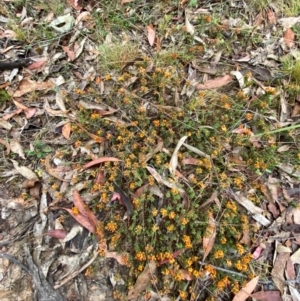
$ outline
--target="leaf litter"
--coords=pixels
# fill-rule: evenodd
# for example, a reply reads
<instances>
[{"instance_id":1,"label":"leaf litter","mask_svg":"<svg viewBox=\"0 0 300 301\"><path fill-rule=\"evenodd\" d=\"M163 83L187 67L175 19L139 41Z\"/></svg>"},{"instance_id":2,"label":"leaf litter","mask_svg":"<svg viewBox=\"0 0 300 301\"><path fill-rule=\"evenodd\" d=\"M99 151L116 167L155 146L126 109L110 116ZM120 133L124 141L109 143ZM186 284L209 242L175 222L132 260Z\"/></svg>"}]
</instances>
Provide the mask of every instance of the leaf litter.
<instances>
[{"instance_id":1,"label":"leaf litter","mask_svg":"<svg viewBox=\"0 0 300 301\"><path fill-rule=\"evenodd\" d=\"M122 1L112 4L72 0L50 9L51 4L5 4L0 12L0 41L1 59L0 118L2 158L0 203L2 223L0 235L2 275L13 275L0 288L4 300L23 300L35 290L40 300L65 300L75 288L77 279L94 280L117 279L123 288L83 290L80 297L89 301L94 298L140 300L150 295L156 300L245 300L250 296L262 300L299 300L299 180L299 53L297 40L299 18L280 7L281 13L272 6L258 7L247 2L241 7L231 3L200 6L193 1L175 4L170 1L138 5L133 1ZM22 269L33 278L34 288L25 280L20 293L5 294L18 278ZM241 11L240 18L235 17L234 9ZM54 286L46 279L51 274ZM250 10L254 18L247 18ZM268 263L268 272L262 265Z\"/></svg>"}]
</instances>

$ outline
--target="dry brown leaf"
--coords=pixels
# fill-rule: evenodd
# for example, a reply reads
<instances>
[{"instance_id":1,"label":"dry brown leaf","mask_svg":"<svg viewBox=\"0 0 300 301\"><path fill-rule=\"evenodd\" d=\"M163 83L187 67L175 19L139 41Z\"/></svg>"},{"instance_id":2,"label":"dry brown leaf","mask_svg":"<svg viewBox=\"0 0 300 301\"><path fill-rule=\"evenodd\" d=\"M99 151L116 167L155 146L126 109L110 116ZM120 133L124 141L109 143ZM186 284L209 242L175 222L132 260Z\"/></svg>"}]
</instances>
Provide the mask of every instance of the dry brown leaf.
<instances>
[{"instance_id":1,"label":"dry brown leaf","mask_svg":"<svg viewBox=\"0 0 300 301\"><path fill-rule=\"evenodd\" d=\"M129 290L128 295L128 300L136 299L141 293L145 291L145 290L151 282L151 280L153 276L156 271L157 266L155 262L154 261L150 261L145 267L143 272L139 275L132 289Z\"/></svg>"},{"instance_id":2,"label":"dry brown leaf","mask_svg":"<svg viewBox=\"0 0 300 301\"><path fill-rule=\"evenodd\" d=\"M128 259L129 254L125 252L120 253L108 251L108 249L107 244L105 240L103 240L98 244L99 250L101 250L104 254L104 256L108 258L112 258L116 259L117 262L122 265L126 265L126 263Z\"/></svg>"},{"instance_id":3,"label":"dry brown leaf","mask_svg":"<svg viewBox=\"0 0 300 301\"><path fill-rule=\"evenodd\" d=\"M139 188L134 192L136 193L134 193L137 198L141 197L144 192L148 190L149 184L145 184Z\"/></svg>"},{"instance_id":4,"label":"dry brown leaf","mask_svg":"<svg viewBox=\"0 0 300 301\"><path fill-rule=\"evenodd\" d=\"M300 264L300 248L295 252L293 254L290 258L290 259L294 265L296 262L296 264Z\"/></svg>"},{"instance_id":5,"label":"dry brown leaf","mask_svg":"<svg viewBox=\"0 0 300 301\"><path fill-rule=\"evenodd\" d=\"M69 213L78 223L84 227L89 231L92 233L94 233L95 229L91 224L89 220L86 216L84 216L81 214L75 214L72 209L66 208L61 208L63 209L69 212Z\"/></svg>"},{"instance_id":6,"label":"dry brown leaf","mask_svg":"<svg viewBox=\"0 0 300 301\"><path fill-rule=\"evenodd\" d=\"M233 80L233 76L229 75L224 75L226 76L216 78L211 80L209 80L202 84L197 84L196 87L199 90L213 89L221 87L229 83Z\"/></svg>"},{"instance_id":7,"label":"dry brown leaf","mask_svg":"<svg viewBox=\"0 0 300 301\"><path fill-rule=\"evenodd\" d=\"M241 289L235 296L232 301L246 301L246 299L250 296L252 292L255 288L258 282L259 278L259 276L257 276L247 283L246 286Z\"/></svg>"},{"instance_id":8,"label":"dry brown leaf","mask_svg":"<svg viewBox=\"0 0 300 301\"><path fill-rule=\"evenodd\" d=\"M75 51L71 50L69 46L64 46L62 47L64 52L66 53L68 57L71 62L75 60Z\"/></svg>"},{"instance_id":9,"label":"dry brown leaf","mask_svg":"<svg viewBox=\"0 0 300 301\"><path fill-rule=\"evenodd\" d=\"M70 138L71 130L71 125L69 122L65 124L62 128L62 134L64 138L68 139Z\"/></svg>"},{"instance_id":10,"label":"dry brown leaf","mask_svg":"<svg viewBox=\"0 0 300 301\"><path fill-rule=\"evenodd\" d=\"M284 273L287 260L290 258L290 254L286 252L287 253L279 253L276 258L274 263L273 266L272 273L271 271L272 278L277 288L280 290L281 294L283 294L285 283Z\"/></svg>"},{"instance_id":11,"label":"dry brown leaf","mask_svg":"<svg viewBox=\"0 0 300 301\"><path fill-rule=\"evenodd\" d=\"M104 185L106 180L105 178L105 174L104 171L100 170L95 181L96 184Z\"/></svg>"},{"instance_id":12,"label":"dry brown leaf","mask_svg":"<svg viewBox=\"0 0 300 301\"><path fill-rule=\"evenodd\" d=\"M82 11L84 12L80 13L76 19L75 24L76 25L81 21L88 21L93 19L93 18L90 12L86 11Z\"/></svg>"},{"instance_id":13,"label":"dry brown leaf","mask_svg":"<svg viewBox=\"0 0 300 301\"><path fill-rule=\"evenodd\" d=\"M155 169L149 166L146 166L147 169L152 175L158 183L163 184L168 187L172 189L173 188L177 189L181 196L185 194L184 190L177 185L173 182L170 182L160 175L159 174Z\"/></svg>"},{"instance_id":14,"label":"dry brown leaf","mask_svg":"<svg viewBox=\"0 0 300 301\"><path fill-rule=\"evenodd\" d=\"M297 95L297 100L294 105L291 115L291 117L294 117L300 115L300 103L299 101L300 95Z\"/></svg>"},{"instance_id":15,"label":"dry brown leaf","mask_svg":"<svg viewBox=\"0 0 300 301\"><path fill-rule=\"evenodd\" d=\"M67 231L61 229L57 229L55 230L50 230L46 232L46 236L47 235L54 238L60 239L64 239L68 233Z\"/></svg>"},{"instance_id":16,"label":"dry brown leaf","mask_svg":"<svg viewBox=\"0 0 300 301\"><path fill-rule=\"evenodd\" d=\"M253 294L251 294L251 297L257 300L262 301L283 301L281 297L281 295L279 291L261 291Z\"/></svg>"},{"instance_id":17,"label":"dry brown leaf","mask_svg":"<svg viewBox=\"0 0 300 301\"><path fill-rule=\"evenodd\" d=\"M55 85L53 83L49 81L39 82L34 81L29 79L30 78L24 78L19 84L19 85L16 91L14 92L13 97L20 97L25 94L31 92L38 90L46 90L51 88Z\"/></svg>"},{"instance_id":18,"label":"dry brown leaf","mask_svg":"<svg viewBox=\"0 0 300 301\"><path fill-rule=\"evenodd\" d=\"M73 192L73 197L74 203L76 207L79 206L81 214L87 216L91 224L95 229L98 224L98 221L95 215L94 214L87 205L86 205L76 189Z\"/></svg>"},{"instance_id":19,"label":"dry brown leaf","mask_svg":"<svg viewBox=\"0 0 300 301\"><path fill-rule=\"evenodd\" d=\"M29 180L25 179L27 180L23 181L22 186L21 185L22 189L29 189L35 187L36 183L36 180Z\"/></svg>"},{"instance_id":20,"label":"dry brown leaf","mask_svg":"<svg viewBox=\"0 0 300 301\"><path fill-rule=\"evenodd\" d=\"M24 177L29 180L34 180L38 181L38 177L37 176L33 171L28 168L24 166L19 166L19 163L16 161L11 159L12 162L14 167L18 172L19 173Z\"/></svg>"},{"instance_id":21,"label":"dry brown leaf","mask_svg":"<svg viewBox=\"0 0 300 301\"><path fill-rule=\"evenodd\" d=\"M291 48L295 45L294 44L295 35L291 28L289 28L285 31L284 35L283 40L284 38L284 43L290 48Z\"/></svg>"},{"instance_id":22,"label":"dry brown leaf","mask_svg":"<svg viewBox=\"0 0 300 301\"><path fill-rule=\"evenodd\" d=\"M195 30L194 27L190 22L188 18L188 14L186 12L185 17L185 23L186 31L192 35L194 35Z\"/></svg>"},{"instance_id":23,"label":"dry brown leaf","mask_svg":"<svg viewBox=\"0 0 300 301\"><path fill-rule=\"evenodd\" d=\"M183 144L187 138L187 136L183 136L178 142L170 160L169 167L170 173L174 178L178 163L178 153L180 148Z\"/></svg>"},{"instance_id":24,"label":"dry brown leaf","mask_svg":"<svg viewBox=\"0 0 300 301\"><path fill-rule=\"evenodd\" d=\"M0 138L0 144L4 145L6 148L7 149L6 152L7 156L10 152L10 147L9 143L4 140Z\"/></svg>"},{"instance_id":25,"label":"dry brown leaf","mask_svg":"<svg viewBox=\"0 0 300 301\"><path fill-rule=\"evenodd\" d=\"M83 8L79 5L79 0L69 0L70 4L74 7L73 8L79 11Z\"/></svg>"},{"instance_id":26,"label":"dry brown leaf","mask_svg":"<svg viewBox=\"0 0 300 301\"><path fill-rule=\"evenodd\" d=\"M13 100L13 101L17 108L18 108L24 111L25 114L27 119L29 119L34 116L37 110L36 108L29 108L24 105L21 103L17 101Z\"/></svg>"},{"instance_id":27,"label":"dry brown leaf","mask_svg":"<svg viewBox=\"0 0 300 301\"><path fill-rule=\"evenodd\" d=\"M74 47L75 53L75 59L77 59L83 51L85 42L86 42L87 38L86 36L80 43L78 46L77 42Z\"/></svg>"},{"instance_id":28,"label":"dry brown leaf","mask_svg":"<svg viewBox=\"0 0 300 301\"><path fill-rule=\"evenodd\" d=\"M155 39L155 32L154 28L152 24L151 24L147 26L147 35L148 41L151 47L152 46L153 46Z\"/></svg>"},{"instance_id":29,"label":"dry brown leaf","mask_svg":"<svg viewBox=\"0 0 300 301\"><path fill-rule=\"evenodd\" d=\"M105 162L118 162L123 161L117 158L111 157L100 157L102 158L98 158L88 163L83 166L83 169L86 169L95 165Z\"/></svg>"},{"instance_id":30,"label":"dry brown leaf","mask_svg":"<svg viewBox=\"0 0 300 301\"><path fill-rule=\"evenodd\" d=\"M212 195L199 207L199 209L203 208L213 202L214 202L218 195L218 191L216 191L218 190L214 191Z\"/></svg>"},{"instance_id":31,"label":"dry brown leaf","mask_svg":"<svg viewBox=\"0 0 300 301\"><path fill-rule=\"evenodd\" d=\"M141 164L146 163L152 158L153 158L153 157L156 153L161 151L163 146L163 141L161 140L159 140L156 147L147 154L146 156L144 155L139 158L139 161Z\"/></svg>"},{"instance_id":32,"label":"dry brown leaf","mask_svg":"<svg viewBox=\"0 0 300 301\"><path fill-rule=\"evenodd\" d=\"M204 250L203 261L204 261L211 251L214 245L217 232L216 231L216 223L214 218L212 214L209 216L208 229L208 233L205 234L203 238L203 252Z\"/></svg>"},{"instance_id":33,"label":"dry brown leaf","mask_svg":"<svg viewBox=\"0 0 300 301\"><path fill-rule=\"evenodd\" d=\"M252 215L253 219L254 219L263 225L266 226L270 225L270 221L263 215L264 211L264 210L259 207L254 205L254 203L245 197L239 192L234 193L233 191L231 192L234 198L237 202L248 210Z\"/></svg>"},{"instance_id":34,"label":"dry brown leaf","mask_svg":"<svg viewBox=\"0 0 300 301\"><path fill-rule=\"evenodd\" d=\"M110 251L106 251L105 253L105 257L108 258L114 258L118 263L122 265L126 265L127 260L125 259L128 257L128 253L123 252L123 253L114 252Z\"/></svg>"},{"instance_id":35,"label":"dry brown leaf","mask_svg":"<svg viewBox=\"0 0 300 301\"><path fill-rule=\"evenodd\" d=\"M122 4L130 3L136 1L134 0L122 0L121 3Z\"/></svg>"},{"instance_id":36,"label":"dry brown leaf","mask_svg":"<svg viewBox=\"0 0 300 301\"><path fill-rule=\"evenodd\" d=\"M246 245L250 248L252 244L252 242L250 234L250 230L247 228L243 229L242 232L243 234L241 240L239 241L241 244L245 244Z\"/></svg>"},{"instance_id":37,"label":"dry brown leaf","mask_svg":"<svg viewBox=\"0 0 300 301\"><path fill-rule=\"evenodd\" d=\"M272 25L276 24L277 20L277 18L276 14L272 9L268 9L267 12L267 16L268 22L271 26Z\"/></svg>"},{"instance_id":38,"label":"dry brown leaf","mask_svg":"<svg viewBox=\"0 0 300 301\"><path fill-rule=\"evenodd\" d=\"M46 58L39 60L32 63L32 64L26 67L31 70L39 69L39 71L43 69L43 68L46 64L48 60L49 59Z\"/></svg>"},{"instance_id":39,"label":"dry brown leaf","mask_svg":"<svg viewBox=\"0 0 300 301\"><path fill-rule=\"evenodd\" d=\"M56 94L56 103L60 110L65 112L66 111L67 111L65 106L63 96L61 92L62 91L58 91Z\"/></svg>"},{"instance_id":40,"label":"dry brown leaf","mask_svg":"<svg viewBox=\"0 0 300 301\"><path fill-rule=\"evenodd\" d=\"M287 145L283 145L278 148L277 151L278 152L280 153L288 151L291 147L292 146L285 144Z\"/></svg>"},{"instance_id":41,"label":"dry brown leaf","mask_svg":"<svg viewBox=\"0 0 300 301\"><path fill-rule=\"evenodd\" d=\"M261 253L265 250L260 246L258 246L252 254L253 259L258 259L261 255Z\"/></svg>"},{"instance_id":42,"label":"dry brown leaf","mask_svg":"<svg viewBox=\"0 0 300 301\"><path fill-rule=\"evenodd\" d=\"M287 280L295 280L297 276L296 277L296 272L294 266L294 265L291 259L288 259L286 264L286 268L285 273Z\"/></svg>"},{"instance_id":43,"label":"dry brown leaf","mask_svg":"<svg viewBox=\"0 0 300 301\"><path fill-rule=\"evenodd\" d=\"M21 109L16 109L18 110L14 110L13 112L5 114L4 116L3 114L3 119L7 121L8 120L15 116L16 115L20 114L20 113L24 111Z\"/></svg>"},{"instance_id":44,"label":"dry brown leaf","mask_svg":"<svg viewBox=\"0 0 300 301\"><path fill-rule=\"evenodd\" d=\"M193 158L186 158L182 160L182 163L188 165L198 165L200 161L199 159Z\"/></svg>"},{"instance_id":45,"label":"dry brown leaf","mask_svg":"<svg viewBox=\"0 0 300 301\"><path fill-rule=\"evenodd\" d=\"M56 170L53 168L51 166L50 160L52 155L50 154L48 154L45 159L45 164L44 162L45 168L47 173L57 179L64 182L70 182L70 180L69 179L65 179L56 174Z\"/></svg>"},{"instance_id":46,"label":"dry brown leaf","mask_svg":"<svg viewBox=\"0 0 300 301\"><path fill-rule=\"evenodd\" d=\"M2 118L0 118L0 127L3 128L7 130L11 130L12 126L9 122Z\"/></svg>"},{"instance_id":47,"label":"dry brown leaf","mask_svg":"<svg viewBox=\"0 0 300 301\"><path fill-rule=\"evenodd\" d=\"M25 159L25 155L22 147L20 143L16 139L12 139L10 142L10 147L12 152L17 154L23 159Z\"/></svg>"}]
</instances>

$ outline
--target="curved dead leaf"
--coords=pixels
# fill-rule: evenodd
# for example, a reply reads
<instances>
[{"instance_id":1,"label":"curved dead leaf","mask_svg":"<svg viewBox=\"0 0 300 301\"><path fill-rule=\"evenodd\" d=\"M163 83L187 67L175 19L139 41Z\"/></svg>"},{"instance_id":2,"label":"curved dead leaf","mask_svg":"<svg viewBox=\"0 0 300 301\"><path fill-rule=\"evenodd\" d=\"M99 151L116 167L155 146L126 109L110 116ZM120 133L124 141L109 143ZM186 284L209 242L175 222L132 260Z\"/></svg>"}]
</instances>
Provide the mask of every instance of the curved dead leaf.
<instances>
[{"instance_id":1,"label":"curved dead leaf","mask_svg":"<svg viewBox=\"0 0 300 301\"><path fill-rule=\"evenodd\" d=\"M214 245L217 232L216 231L216 223L214 217L211 215L209 218L208 226L209 232L210 233L205 234L202 241L203 241L203 252L204 250L203 261L204 261L211 251Z\"/></svg>"},{"instance_id":2,"label":"curved dead leaf","mask_svg":"<svg viewBox=\"0 0 300 301\"><path fill-rule=\"evenodd\" d=\"M9 122L2 118L0 118L0 127L3 128L7 130L11 130L12 126Z\"/></svg>"},{"instance_id":3,"label":"curved dead leaf","mask_svg":"<svg viewBox=\"0 0 300 301\"><path fill-rule=\"evenodd\" d=\"M182 163L188 165L198 165L200 161L199 159L193 158L186 158L182 160Z\"/></svg>"},{"instance_id":4,"label":"curved dead leaf","mask_svg":"<svg viewBox=\"0 0 300 301\"><path fill-rule=\"evenodd\" d=\"M74 7L73 8L79 11L83 8L79 5L78 1L79 3L79 0L69 0L70 4Z\"/></svg>"},{"instance_id":5,"label":"curved dead leaf","mask_svg":"<svg viewBox=\"0 0 300 301\"><path fill-rule=\"evenodd\" d=\"M147 191L149 186L149 184L144 184L144 185L137 189L134 194L137 198L141 197L143 193Z\"/></svg>"},{"instance_id":6,"label":"curved dead leaf","mask_svg":"<svg viewBox=\"0 0 300 301\"><path fill-rule=\"evenodd\" d=\"M88 163L83 166L83 169L86 169L92 166L105 162L118 162L123 161L117 158L111 157L102 157L97 159L96 159Z\"/></svg>"},{"instance_id":7,"label":"curved dead leaf","mask_svg":"<svg viewBox=\"0 0 300 301\"><path fill-rule=\"evenodd\" d=\"M10 143L10 147L12 152L19 155L22 159L25 159L25 155L22 147L20 143L16 139L12 139Z\"/></svg>"},{"instance_id":8,"label":"curved dead leaf","mask_svg":"<svg viewBox=\"0 0 300 301\"><path fill-rule=\"evenodd\" d=\"M152 24L151 24L147 26L147 33L148 41L151 46L153 46L155 39L155 31Z\"/></svg>"},{"instance_id":9,"label":"curved dead leaf","mask_svg":"<svg viewBox=\"0 0 300 301\"><path fill-rule=\"evenodd\" d=\"M129 254L125 252L120 253L108 251L107 245L106 241L102 241L99 245L98 244L99 250L103 251L105 257L109 258L113 258L117 260L118 263L122 265L126 265Z\"/></svg>"},{"instance_id":10,"label":"curved dead leaf","mask_svg":"<svg viewBox=\"0 0 300 301\"><path fill-rule=\"evenodd\" d=\"M202 84L197 84L196 87L199 90L213 89L221 87L228 84L229 83L233 80L233 76L231 75L224 75L226 76L216 78L211 80L209 80Z\"/></svg>"},{"instance_id":11,"label":"curved dead leaf","mask_svg":"<svg viewBox=\"0 0 300 301\"><path fill-rule=\"evenodd\" d=\"M75 59L75 52L72 50L71 50L69 46L63 46L63 48L62 46L63 50L67 55L70 61L74 61Z\"/></svg>"},{"instance_id":12,"label":"curved dead leaf","mask_svg":"<svg viewBox=\"0 0 300 301\"><path fill-rule=\"evenodd\" d=\"M150 261L145 267L143 272L139 275L133 287L128 293L128 300L136 299L141 293L145 291L145 290L151 282L151 280L153 276L156 271L157 266L155 262L154 261Z\"/></svg>"},{"instance_id":13,"label":"curved dead leaf","mask_svg":"<svg viewBox=\"0 0 300 301\"><path fill-rule=\"evenodd\" d=\"M261 291L251 294L251 297L255 299L255 300L264 301L283 301L282 297L281 299L281 295L280 291Z\"/></svg>"},{"instance_id":14,"label":"curved dead leaf","mask_svg":"<svg viewBox=\"0 0 300 301\"><path fill-rule=\"evenodd\" d=\"M17 108L18 108L24 111L25 114L27 119L29 119L34 116L37 110L36 108L29 108L24 105L23 104L19 102L14 100L15 101L13 101Z\"/></svg>"},{"instance_id":15,"label":"curved dead leaf","mask_svg":"<svg viewBox=\"0 0 300 301\"><path fill-rule=\"evenodd\" d=\"M48 60L47 58L44 58L37 61L34 61L33 63L26 67L31 70L39 69L41 70L46 64Z\"/></svg>"},{"instance_id":16,"label":"curved dead leaf","mask_svg":"<svg viewBox=\"0 0 300 301\"><path fill-rule=\"evenodd\" d=\"M170 172L173 177L174 177L177 168L178 162L178 152L180 148L183 144L187 138L187 136L183 136L178 142L176 147L174 151L170 160L169 167Z\"/></svg>"},{"instance_id":17,"label":"curved dead leaf","mask_svg":"<svg viewBox=\"0 0 300 301\"><path fill-rule=\"evenodd\" d=\"M96 179L95 183L97 184L104 185L106 180L105 178L105 174L104 171L99 171L99 172Z\"/></svg>"},{"instance_id":18,"label":"curved dead leaf","mask_svg":"<svg viewBox=\"0 0 300 301\"><path fill-rule=\"evenodd\" d=\"M241 289L235 296L232 301L246 301L247 298L250 297L250 296L252 292L255 288L258 282L259 278L259 276L257 276L247 283L246 286Z\"/></svg>"},{"instance_id":19,"label":"curved dead leaf","mask_svg":"<svg viewBox=\"0 0 300 301\"><path fill-rule=\"evenodd\" d=\"M81 214L73 214L75 213L71 210L73 209L65 208L61 208L69 212L70 215L81 225L86 228L89 232L94 233L95 231L95 230L94 226L92 226L89 220L86 216L84 216Z\"/></svg>"},{"instance_id":20,"label":"curved dead leaf","mask_svg":"<svg viewBox=\"0 0 300 301\"><path fill-rule=\"evenodd\" d=\"M62 128L62 134L64 137L64 138L68 139L70 138L71 130L71 125L69 122L65 124Z\"/></svg>"},{"instance_id":21,"label":"curved dead leaf","mask_svg":"<svg viewBox=\"0 0 300 301\"><path fill-rule=\"evenodd\" d=\"M16 91L14 92L13 97L20 97L25 94L31 92L38 90L44 90L52 88L54 85L53 83L49 81L39 82L34 81L29 79L30 78L24 78L19 84L19 85Z\"/></svg>"},{"instance_id":22,"label":"curved dead leaf","mask_svg":"<svg viewBox=\"0 0 300 301\"><path fill-rule=\"evenodd\" d=\"M190 22L188 18L188 15L186 11L185 18L185 23L186 31L192 35L194 35L195 30L194 27Z\"/></svg>"},{"instance_id":23,"label":"curved dead leaf","mask_svg":"<svg viewBox=\"0 0 300 301\"><path fill-rule=\"evenodd\" d=\"M24 166L19 166L19 163L16 161L11 159L11 163L12 162L14 167L17 171L19 173L24 177L29 180L34 180L38 181L38 177L37 176L33 171L28 168Z\"/></svg>"},{"instance_id":24,"label":"curved dead leaf","mask_svg":"<svg viewBox=\"0 0 300 301\"><path fill-rule=\"evenodd\" d=\"M46 235L50 236L50 237L59 239L63 239L67 236L68 232L64 230L60 229L55 229L57 230L50 230L46 232Z\"/></svg>"},{"instance_id":25,"label":"curved dead leaf","mask_svg":"<svg viewBox=\"0 0 300 301\"><path fill-rule=\"evenodd\" d=\"M10 147L9 143L4 140L0 138L0 144L4 145L6 148L7 149L6 152L7 156L10 152Z\"/></svg>"},{"instance_id":26,"label":"curved dead leaf","mask_svg":"<svg viewBox=\"0 0 300 301\"><path fill-rule=\"evenodd\" d=\"M174 182L170 182L160 175L159 174L155 169L149 166L146 166L147 170L150 172L157 182L163 184L168 187L177 189L181 196L185 194L185 191L175 183Z\"/></svg>"},{"instance_id":27,"label":"curved dead leaf","mask_svg":"<svg viewBox=\"0 0 300 301\"><path fill-rule=\"evenodd\" d=\"M293 29L289 28L285 31L284 35L283 40L284 38L284 43L290 48L292 48L294 46L295 34L292 30Z\"/></svg>"},{"instance_id":28,"label":"curved dead leaf","mask_svg":"<svg viewBox=\"0 0 300 301\"><path fill-rule=\"evenodd\" d=\"M285 276L284 276L286 264L287 260L290 258L290 254L286 252L282 253L278 253L276 258L274 262L272 272L271 271L272 278L276 286L280 291L283 295L283 293L285 286Z\"/></svg>"},{"instance_id":29,"label":"curved dead leaf","mask_svg":"<svg viewBox=\"0 0 300 301\"><path fill-rule=\"evenodd\" d=\"M73 193L73 200L74 204L78 209L81 214L86 217L87 217L90 223L94 228L95 229L98 223L98 221L95 215L94 214L84 202L79 193L77 190L74 190Z\"/></svg>"}]
</instances>

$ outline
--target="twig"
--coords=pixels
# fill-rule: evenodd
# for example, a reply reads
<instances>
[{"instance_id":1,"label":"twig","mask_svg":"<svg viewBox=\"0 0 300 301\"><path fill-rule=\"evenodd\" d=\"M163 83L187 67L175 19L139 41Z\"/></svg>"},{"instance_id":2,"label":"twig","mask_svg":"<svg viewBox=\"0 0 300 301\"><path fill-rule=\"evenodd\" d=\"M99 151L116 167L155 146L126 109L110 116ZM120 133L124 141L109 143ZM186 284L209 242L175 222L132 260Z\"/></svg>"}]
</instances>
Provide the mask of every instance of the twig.
<instances>
[{"instance_id":1,"label":"twig","mask_svg":"<svg viewBox=\"0 0 300 301\"><path fill-rule=\"evenodd\" d=\"M56 284L54 285L54 289L56 289L62 286L68 282L79 274L84 270L87 268L94 262L98 255L98 250L97 248L94 252L93 256L83 267L71 274L67 277L60 282L62 283Z\"/></svg>"},{"instance_id":2,"label":"twig","mask_svg":"<svg viewBox=\"0 0 300 301\"><path fill-rule=\"evenodd\" d=\"M217 270L225 272L238 276L245 278L249 278L246 275L233 271L223 268L218 267L210 264L199 261L199 263L205 265L209 265Z\"/></svg>"}]
</instances>

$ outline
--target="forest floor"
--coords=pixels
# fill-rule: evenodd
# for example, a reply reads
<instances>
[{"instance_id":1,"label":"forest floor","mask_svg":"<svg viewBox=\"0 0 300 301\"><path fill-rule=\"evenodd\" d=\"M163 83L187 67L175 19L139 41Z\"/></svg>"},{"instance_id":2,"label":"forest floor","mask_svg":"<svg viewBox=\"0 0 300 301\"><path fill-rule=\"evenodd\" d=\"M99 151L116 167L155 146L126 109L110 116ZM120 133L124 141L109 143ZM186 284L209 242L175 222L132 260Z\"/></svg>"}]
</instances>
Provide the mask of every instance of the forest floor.
<instances>
[{"instance_id":1,"label":"forest floor","mask_svg":"<svg viewBox=\"0 0 300 301\"><path fill-rule=\"evenodd\" d=\"M282 1L209 1L83 0L49 1L3 0L0 10L0 300L57 300L165 300L234 301L256 300L267 301L300 300L300 166L300 55L299 48L300 26L300 5L298 0Z\"/></svg>"}]
</instances>

